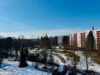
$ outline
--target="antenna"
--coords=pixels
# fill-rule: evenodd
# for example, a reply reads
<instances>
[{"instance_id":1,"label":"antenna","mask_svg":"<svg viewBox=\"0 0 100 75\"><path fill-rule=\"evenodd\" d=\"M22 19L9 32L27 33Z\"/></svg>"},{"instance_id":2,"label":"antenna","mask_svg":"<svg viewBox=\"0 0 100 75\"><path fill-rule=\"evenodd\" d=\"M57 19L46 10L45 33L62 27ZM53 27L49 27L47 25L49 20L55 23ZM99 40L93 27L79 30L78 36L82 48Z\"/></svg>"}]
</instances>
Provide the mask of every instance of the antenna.
<instances>
[{"instance_id":1,"label":"antenna","mask_svg":"<svg viewBox=\"0 0 100 75\"><path fill-rule=\"evenodd\" d=\"M94 30L94 26L92 26L92 30Z\"/></svg>"}]
</instances>

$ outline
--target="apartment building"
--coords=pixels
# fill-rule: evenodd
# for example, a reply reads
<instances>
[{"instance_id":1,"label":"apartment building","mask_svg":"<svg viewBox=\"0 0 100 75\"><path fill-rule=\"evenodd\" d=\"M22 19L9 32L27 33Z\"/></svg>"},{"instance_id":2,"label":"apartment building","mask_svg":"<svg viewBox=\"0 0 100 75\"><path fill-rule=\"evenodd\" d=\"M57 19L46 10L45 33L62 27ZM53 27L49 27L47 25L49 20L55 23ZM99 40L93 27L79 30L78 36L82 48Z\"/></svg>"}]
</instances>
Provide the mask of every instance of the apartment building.
<instances>
[{"instance_id":1,"label":"apartment building","mask_svg":"<svg viewBox=\"0 0 100 75\"><path fill-rule=\"evenodd\" d=\"M76 46L82 48L86 47L85 46L87 36L89 32L90 31L86 31L84 32L80 32L73 34L69 35L70 39L69 42L70 40L70 46ZM94 39L95 43L94 47L97 49L98 48L98 44L100 44L100 30L93 30Z\"/></svg>"},{"instance_id":2,"label":"apartment building","mask_svg":"<svg viewBox=\"0 0 100 75\"><path fill-rule=\"evenodd\" d=\"M76 46L77 48L77 34L78 33L69 35L69 42L70 40L69 44L70 42L70 46Z\"/></svg>"}]
</instances>

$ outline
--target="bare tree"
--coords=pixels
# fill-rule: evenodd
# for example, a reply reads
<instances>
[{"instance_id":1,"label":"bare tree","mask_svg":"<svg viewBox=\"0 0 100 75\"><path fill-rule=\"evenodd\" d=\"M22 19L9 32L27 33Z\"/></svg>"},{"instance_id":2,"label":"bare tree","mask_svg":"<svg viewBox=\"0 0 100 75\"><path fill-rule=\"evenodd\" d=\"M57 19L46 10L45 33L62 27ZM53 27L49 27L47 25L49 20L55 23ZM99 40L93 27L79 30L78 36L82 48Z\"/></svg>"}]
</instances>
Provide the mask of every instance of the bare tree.
<instances>
[{"instance_id":1,"label":"bare tree","mask_svg":"<svg viewBox=\"0 0 100 75\"><path fill-rule=\"evenodd\" d=\"M73 66L71 75L76 75L76 70L77 66L76 68L77 62L77 58L75 54L76 48L75 46L74 48L71 49L73 49L73 53L71 53L71 55L72 59L71 57L72 64Z\"/></svg>"}]
</instances>

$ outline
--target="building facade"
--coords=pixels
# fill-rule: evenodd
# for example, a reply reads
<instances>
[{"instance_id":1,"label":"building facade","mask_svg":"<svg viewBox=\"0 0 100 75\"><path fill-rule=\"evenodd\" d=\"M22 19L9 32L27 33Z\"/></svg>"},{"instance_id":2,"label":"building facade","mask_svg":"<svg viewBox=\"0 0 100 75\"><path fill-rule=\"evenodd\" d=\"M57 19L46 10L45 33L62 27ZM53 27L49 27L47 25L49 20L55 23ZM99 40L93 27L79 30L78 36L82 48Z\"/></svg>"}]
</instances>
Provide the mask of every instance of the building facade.
<instances>
[{"instance_id":1,"label":"building facade","mask_svg":"<svg viewBox=\"0 0 100 75\"><path fill-rule=\"evenodd\" d=\"M85 31L87 32L80 32L73 34L69 35L70 41L69 39L70 45L70 46L74 46L75 48L75 46L80 48L84 48L85 46L87 36L89 32L90 31ZM100 46L99 43L100 45L100 30L93 30L94 39L95 43L94 47L96 48L94 49L98 49L98 46Z\"/></svg>"}]
</instances>

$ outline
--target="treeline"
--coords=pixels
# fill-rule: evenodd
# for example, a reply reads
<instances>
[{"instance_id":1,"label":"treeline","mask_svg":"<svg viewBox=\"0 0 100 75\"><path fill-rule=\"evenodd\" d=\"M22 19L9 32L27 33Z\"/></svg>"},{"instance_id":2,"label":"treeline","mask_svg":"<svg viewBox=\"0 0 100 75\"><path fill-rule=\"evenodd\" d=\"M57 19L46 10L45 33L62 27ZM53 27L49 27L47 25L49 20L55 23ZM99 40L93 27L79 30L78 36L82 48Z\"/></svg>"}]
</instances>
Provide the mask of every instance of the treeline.
<instances>
[{"instance_id":1,"label":"treeline","mask_svg":"<svg viewBox=\"0 0 100 75\"><path fill-rule=\"evenodd\" d=\"M35 45L36 43L37 42L32 39L28 39L20 38L22 39L18 38L18 39L11 37L7 37L5 38L1 37L0 40L0 57L9 57L7 56L11 55L12 51L15 51L16 54L18 54L18 52L21 48L22 47L33 48Z\"/></svg>"}]
</instances>

